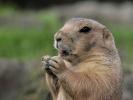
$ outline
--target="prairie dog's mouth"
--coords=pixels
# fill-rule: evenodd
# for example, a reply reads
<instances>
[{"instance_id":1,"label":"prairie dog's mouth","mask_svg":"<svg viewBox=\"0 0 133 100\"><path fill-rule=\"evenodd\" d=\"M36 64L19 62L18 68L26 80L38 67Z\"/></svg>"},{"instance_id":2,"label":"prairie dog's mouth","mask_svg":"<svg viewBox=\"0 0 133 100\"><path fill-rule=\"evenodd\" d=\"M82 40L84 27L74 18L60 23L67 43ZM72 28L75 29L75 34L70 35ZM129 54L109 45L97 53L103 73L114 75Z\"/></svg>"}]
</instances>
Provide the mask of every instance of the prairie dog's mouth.
<instances>
[{"instance_id":1,"label":"prairie dog's mouth","mask_svg":"<svg viewBox=\"0 0 133 100\"><path fill-rule=\"evenodd\" d=\"M69 50L62 49L64 50L59 50L59 54L62 56L66 56L70 55L70 54Z\"/></svg>"},{"instance_id":2,"label":"prairie dog's mouth","mask_svg":"<svg viewBox=\"0 0 133 100\"><path fill-rule=\"evenodd\" d=\"M58 51L58 53L61 54L59 55L64 57L65 56L69 56L70 55L72 50L71 49L68 45L64 45L63 43L59 42L60 43L55 43L56 45L55 46Z\"/></svg>"}]
</instances>

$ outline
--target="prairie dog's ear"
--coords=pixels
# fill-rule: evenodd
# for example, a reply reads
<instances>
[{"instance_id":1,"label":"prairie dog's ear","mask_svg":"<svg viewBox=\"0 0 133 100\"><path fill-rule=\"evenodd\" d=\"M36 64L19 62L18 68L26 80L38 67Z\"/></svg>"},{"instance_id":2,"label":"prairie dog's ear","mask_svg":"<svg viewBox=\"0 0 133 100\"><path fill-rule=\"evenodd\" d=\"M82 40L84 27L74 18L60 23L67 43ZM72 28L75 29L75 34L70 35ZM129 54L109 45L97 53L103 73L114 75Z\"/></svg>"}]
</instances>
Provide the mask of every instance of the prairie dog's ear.
<instances>
[{"instance_id":1,"label":"prairie dog's ear","mask_svg":"<svg viewBox=\"0 0 133 100\"><path fill-rule=\"evenodd\" d=\"M107 28L104 28L103 31L103 39L106 40L110 38L112 34L111 33Z\"/></svg>"},{"instance_id":2,"label":"prairie dog's ear","mask_svg":"<svg viewBox=\"0 0 133 100\"><path fill-rule=\"evenodd\" d=\"M103 37L104 45L109 48L113 46L114 45L115 45L113 36L111 32L105 27L103 30Z\"/></svg>"}]
</instances>

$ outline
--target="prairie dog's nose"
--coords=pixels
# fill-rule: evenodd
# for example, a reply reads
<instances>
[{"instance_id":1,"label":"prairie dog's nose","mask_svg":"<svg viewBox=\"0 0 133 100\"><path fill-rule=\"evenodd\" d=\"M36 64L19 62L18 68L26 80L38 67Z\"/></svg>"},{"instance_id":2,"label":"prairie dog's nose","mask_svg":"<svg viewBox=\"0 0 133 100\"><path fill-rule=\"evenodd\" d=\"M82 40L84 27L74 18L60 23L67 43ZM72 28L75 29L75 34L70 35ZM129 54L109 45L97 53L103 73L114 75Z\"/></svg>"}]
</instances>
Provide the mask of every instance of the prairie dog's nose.
<instances>
[{"instance_id":1,"label":"prairie dog's nose","mask_svg":"<svg viewBox=\"0 0 133 100\"><path fill-rule=\"evenodd\" d=\"M59 37L55 39L57 40L55 41L59 42L63 39L60 37Z\"/></svg>"}]
</instances>

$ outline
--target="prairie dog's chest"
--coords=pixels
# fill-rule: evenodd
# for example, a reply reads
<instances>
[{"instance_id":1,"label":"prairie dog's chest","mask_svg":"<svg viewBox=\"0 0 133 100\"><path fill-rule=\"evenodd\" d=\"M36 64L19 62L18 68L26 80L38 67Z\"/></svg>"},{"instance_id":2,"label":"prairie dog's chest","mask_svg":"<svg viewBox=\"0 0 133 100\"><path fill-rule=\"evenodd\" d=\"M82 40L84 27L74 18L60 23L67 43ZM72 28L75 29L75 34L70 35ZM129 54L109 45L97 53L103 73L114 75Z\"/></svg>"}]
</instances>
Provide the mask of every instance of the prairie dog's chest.
<instances>
[{"instance_id":1,"label":"prairie dog's chest","mask_svg":"<svg viewBox=\"0 0 133 100\"><path fill-rule=\"evenodd\" d=\"M67 68L71 68L72 66L70 63L65 60L64 61L64 62Z\"/></svg>"},{"instance_id":2,"label":"prairie dog's chest","mask_svg":"<svg viewBox=\"0 0 133 100\"><path fill-rule=\"evenodd\" d=\"M72 98L66 93L62 87L60 87L59 93L57 99L58 100L72 100Z\"/></svg>"}]
</instances>

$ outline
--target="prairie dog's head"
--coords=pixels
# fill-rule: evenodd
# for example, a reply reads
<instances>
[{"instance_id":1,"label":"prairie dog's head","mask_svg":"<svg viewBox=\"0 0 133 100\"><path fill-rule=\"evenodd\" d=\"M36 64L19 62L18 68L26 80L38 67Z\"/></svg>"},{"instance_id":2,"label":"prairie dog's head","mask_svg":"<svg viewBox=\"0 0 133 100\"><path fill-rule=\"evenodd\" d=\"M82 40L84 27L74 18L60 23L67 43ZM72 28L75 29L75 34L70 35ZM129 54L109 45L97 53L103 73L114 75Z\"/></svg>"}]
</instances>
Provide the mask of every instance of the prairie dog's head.
<instances>
[{"instance_id":1,"label":"prairie dog's head","mask_svg":"<svg viewBox=\"0 0 133 100\"><path fill-rule=\"evenodd\" d=\"M85 56L89 54L89 52L93 50L93 48L105 48L111 50L114 48L115 48L115 46L112 34L108 30L105 26L95 21L90 19L80 18L73 18L66 22L66 23L55 35L55 44L54 42L55 49L56 47L58 51L60 56L64 59L69 61L78 59L79 58Z\"/></svg>"}]
</instances>

